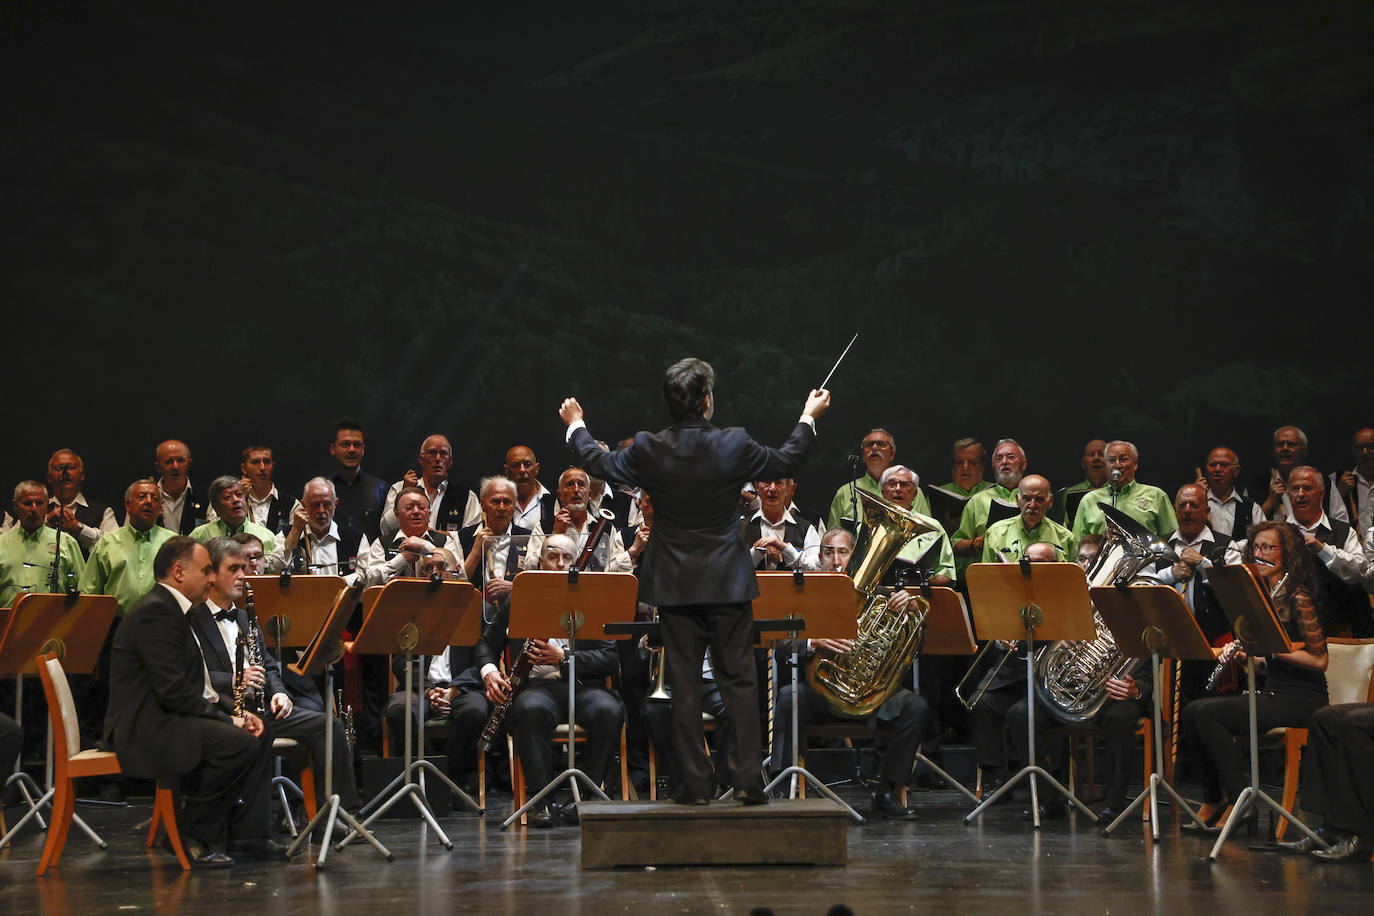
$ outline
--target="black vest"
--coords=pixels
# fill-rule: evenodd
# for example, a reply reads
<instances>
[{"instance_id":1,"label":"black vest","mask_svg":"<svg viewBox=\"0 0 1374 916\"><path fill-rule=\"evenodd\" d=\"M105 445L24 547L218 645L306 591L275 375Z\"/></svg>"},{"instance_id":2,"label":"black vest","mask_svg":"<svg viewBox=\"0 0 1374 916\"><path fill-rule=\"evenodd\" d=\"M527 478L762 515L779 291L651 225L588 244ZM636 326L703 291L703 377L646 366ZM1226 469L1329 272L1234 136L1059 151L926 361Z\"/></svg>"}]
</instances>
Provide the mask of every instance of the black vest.
<instances>
[{"instance_id":1,"label":"black vest","mask_svg":"<svg viewBox=\"0 0 1374 916\"><path fill-rule=\"evenodd\" d=\"M1235 508L1233 521L1229 535L1229 541L1240 541L1247 540L1249 527L1253 524L1252 517L1256 502L1237 488L1234 493L1241 498Z\"/></svg>"},{"instance_id":2,"label":"black vest","mask_svg":"<svg viewBox=\"0 0 1374 916\"><path fill-rule=\"evenodd\" d=\"M810 524L806 522L799 523L785 520L783 540L795 548L799 553L804 549L806 533ZM760 518L746 519L741 517L740 538L747 550L760 539L762 530L762 522ZM768 570L768 560L766 556L756 563L756 570ZM803 557L803 560L814 559Z\"/></svg>"},{"instance_id":3,"label":"black vest","mask_svg":"<svg viewBox=\"0 0 1374 916\"><path fill-rule=\"evenodd\" d=\"M507 554L505 579L511 579L520 570L526 555L528 544L527 536L531 533L530 529L512 525L509 530L512 537ZM462 528L456 535L464 558L471 551L479 525L475 524Z\"/></svg>"},{"instance_id":4,"label":"black vest","mask_svg":"<svg viewBox=\"0 0 1374 916\"><path fill-rule=\"evenodd\" d=\"M270 499L268 511L263 524L270 531L274 533L281 532L290 527L290 514L297 500L292 496L284 493L278 488L278 495Z\"/></svg>"},{"instance_id":5,"label":"black vest","mask_svg":"<svg viewBox=\"0 0 1374 916\"><path fill-rule=\"evenodd\" d=\"M102 503L92 501L87 498L88 505L74 504L71 508L74 516L81 525L91 527L98 530L108 507ZM82 550L83 558L89 558L89 548L77 538L78 545ZM49 499L49 507L50 511L58 506L59 501L54 497ZM54 524L49 521L48 526L55 528Z\"/></svg>"},{"instance_id":6,"label":"black vest","mask_svg":"<svg viewBox=\"0 0 1374 916\"><path fill-rule=\"evenodd\" d=\"M463 526L469 490L456 485L451 478L440 503L437 516L435 516L434 527L443 531L458 532Z\"/></svg>"},{"instance_id":7,"label":"black vest","mask_svg":"<svg viewBox=\"0 0 1374 916\"><path fill-rule=\"evenodd\" d=\"M176 533L186 535L204 522L207 512L205 503L188 487L185 494L179 528ZM162 515L158 516L157 524L162 526ZM127 512L125 522L127 524Z\"/></svg>"},{"instance_id":8,"label":"black vest","mask_svg":"<svg viewBox=\"0 0 1374 916\"><path fill-rule=\"evenodd\" d=\"M1353 637L1360 638L1374 636L1374 625L1368 595L1360 584L1352 585L1343 581L1314 555L1312 559L1319 586L1317 601L1320 620L1328 635L1340 635L1334 632L1348 627ZM1321 525L1314 533L1323 543L1343 549L1352 528L1349 523L1328 517L1329 529Z\"/></svg>"}]
</instances>

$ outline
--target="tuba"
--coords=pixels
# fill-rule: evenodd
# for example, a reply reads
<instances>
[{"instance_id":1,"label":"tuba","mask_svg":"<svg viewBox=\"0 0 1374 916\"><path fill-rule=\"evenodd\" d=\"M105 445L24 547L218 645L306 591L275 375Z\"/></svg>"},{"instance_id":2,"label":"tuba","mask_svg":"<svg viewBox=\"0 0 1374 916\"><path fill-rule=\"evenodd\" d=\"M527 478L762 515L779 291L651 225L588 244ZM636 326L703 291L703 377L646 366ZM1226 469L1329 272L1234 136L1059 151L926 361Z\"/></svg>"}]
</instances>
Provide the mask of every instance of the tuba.
<instances>
[{"instance_id":1,"label":"tuba","mask_svg":"<svg viewBox=\"0 0 1374 916\"><path fill-rule=\"evenodd\" d=\"M824 700L830 710L839 716L859 718L872 714L895 691L919 648L929 602L918 594L901 612L889 611L888 599L878 585L898 554L914 536L936 530L904 508L859 489L862 522L848 569L858 593L858 630L853 649L839 655L814 657L806 672L807 683Z\"/></svg>"},{"instance_id":2,"label":"tuba","mask_svg":"<svg viewBox=\"0 0 1374 916\"><path fill-rule=\"evenodd\" d=\"M1070 726L1091 720L1107 701L1106 681L1131 673L1139 659L1123 657L1110 631L1094 608L1097 637L1085 642L1053 642L1037 650L1035 692L1043 707L1058 720ZM1137 585L1141 571L1161 559L1177 562L1178 557L1166 543L1123 512L1107 505L1102 505L1108 535L1087 572L1088 587Z\"/></svg>"}]
</instances>

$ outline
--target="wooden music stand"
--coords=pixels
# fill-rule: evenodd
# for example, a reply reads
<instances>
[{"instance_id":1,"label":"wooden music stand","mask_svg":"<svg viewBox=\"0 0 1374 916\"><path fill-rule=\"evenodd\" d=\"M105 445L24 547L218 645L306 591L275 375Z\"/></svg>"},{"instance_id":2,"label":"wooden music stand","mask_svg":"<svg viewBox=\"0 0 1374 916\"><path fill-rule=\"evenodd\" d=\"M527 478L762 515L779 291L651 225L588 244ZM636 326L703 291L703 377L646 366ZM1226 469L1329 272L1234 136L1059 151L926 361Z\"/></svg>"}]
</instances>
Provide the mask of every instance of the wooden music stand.
<instances>
[{"instance_id":1,"label":"wooden music stand","mask_svg":"<svg viewBox=\"0 0 1374 916\"><path fill-rule=\"evenodd\" d=\"M413 739L413 657L437 654L446 651L451 639L459 638L474 643L480 628L480 614L467 613L475 602L480 609L476 591L469 582L449 580L437 582L429 579L395 578L374 593L371 588L364 596L364 609L370 607L354 641L354 651L360 654L388 655L400 651L406 655L404 768L404 784L365 817L361 825L365 827L403 798L409 797L445 849L451 850L454 845L436 821L421 783L413 781L415 770L412 761ZM342 850L356 835L356 830L337 845ZM370 802L365 811L374 805Z\"/></svg>"},{"instance_id":2,"label":"wooden music stand","mask_svg":"<svg viewBox=\"0 0 1374 916\"><path fill-rule=\"evenodd\" d=\"M1226 840L1249 808L1258 802L1266 805L1277 815L1282 816L1323 849L1329 848L1329 844L1262 790L1260 786L1255 671L1255 657L1285 653L1303 648L1303 644L1290 642L1269 597L1247 565L1212 567L1207 578L1224 612L1231 621L1235 637L1242 642L1246 652L1246 670L1249 704L1251 782L1234 802L1231 813L1208 857L1209 861L1216 860Z\"/></svg>"},{"instance_id":3,"label":"wooden music stand","mask_svg":"<svg viewBox=\"0 0 1374 916\"><path fill-rule=\"evenodd\" d=\"M19 596L0 622L0 676L14 675L16 685L16 721L22 721L22 696L23 676L37 674L37 656L51 652L56 654L68 673L88 674L93 671L106 636L118 610L117 600L111 596L26 593ZM0 839L0 849L8 844L27 820L36 819L41 829L47 829L40 812L45 805L50 806L55 793L53 786L54 754L52 733L48 730L45 771L46 790L35 800L38 786L19 766L4 785L17 781L30 809ZM102 849L109 845L76 814L72 821Z\"/></svg>"},{"instance_id":4,"label":"wooden music stand","mask_svg":"<svg viewBox=\"0 0 1374 916\"><path fill-rule=\"evenodd\" d=\"M919 655L952 655L967 656L975 653L977 648L967 606L962 596L954 589L942 586L930 588L928 598L930 607L923 622L923 633ZM959 791L977 805L979 798L918 749L914 761L922 762L948 785Z\"/></svg>"},{"instance_id":5,"label":"wooden music stand","mask_svg":"<svg viewBox=\"0 0 1374 916\"><path fill-rule=\"evenodd\" d=\"M790 764L769 782L764 791L770 793L785 780L789 782L789 798L796 798L803 782L808 780L824 795L839 805L859 824L866 820L820 779L799 764L800 738L798 683L800 661L799 638L804 631L809 638L854 639L857 635L857 610L861 597L848 574L841 572L796 572L760 572L756 574L761 595L753 601L756 631L786 634L792 641L791 678L793 693L791 720L793 758Z\"/></svg>"},{"instance_id":6,"label":"wooden music stand","mask_svg":"<svg viewBox=\"0 0 1374 916\"><path fill-rule=\"evenodd\" d=\"M638 588L637 579L629 573L579 572L574 568L567 572L532 570L521 571L513 580L507 638L548 638L553 634L568 638L568 768L553 779L503 822L502 828L508 828L547 797L563 782L569 782L575 806L581 802L577 779L581 779L600 799L609 801L608 796L587 774L576 767L574 734L575 728L576 665L575 644L578 634L595 634L601 639L606 624L633 618Z\"/></svg>"},{"instance_id":7,"label":"wooden music stand","mask_svg":"<svg viewBox=\"0 0 1374 916\"><path fill-rule=\"evenodd\" d=\"M1149 798L1152 837L1156 842L1159 838L1158 793L1161 786L1180 811L1204 827L1204 822L1164 777L1162 720L1161 657L1169 657L1178 660L1209 660L1213 658L1212 649L1179 592L1166 585L1134 587L1101 586L1089 589L1092 603L1112 633L1118 647L1125 658L1151 658L1153 677L1153 718L1155 766L1143 790L1101 833L1106 838Z\"/></svg>"},{"instance_id":8,"label":"wooden music stand","mask_svg":"<svg viewBox=\"0 0 1374 916\"><path fill-rule=\"evenodd\" d=\"M969 566L966 573L970 600L978 633L988 639L1027 640L1027 764L964 818L968 825L1024 778L1029 780L1032 818L1035 829L1040 827L1037 775L1095 822L1098 817L1047 771L1036 763L1034 643L1036 637L1047 641L1092 639L1097 634L1083 570L1073 562L1051 562L1031 563L1023 558L1019 563L977 563Z\"/></svg>"},{"instance_id":9,"label":"wooden music stand","mask_svg":"<svg viewBox=\"0 0 1374 916\"><path fill-rule=\"evenodd\" d=\"M281 648L303 648L316 637L341 595L355 595L342 577L326 575L297 575L286 578L276 575L247 576L246 583L252 588L256 613L263 636L277 648L279 663Z\"/></svg>"},{"instance_id":10,"label":"wooden music stand","mask_svg":"<svg viewBox=\"0 0 1374 916\"><path fill-rule=\"evenodd\" d=\"M313 676L323 672L326 679L326 697L333 697L333 667L343 655L342 634L358 597L361 587L345 588L339 588L322 624L305 646L302 657L289 667L294 673L304 676ZM326 824L316 865L317 870L323 870L337 821L341 818L349 825L354 834L361 834L388 861L394 860L394 855L344 807L333 785L333 754L332 733L335 715L327 713L325 719L325 750L324 773L327 803L319 808L315 816L294 840L288 851L288 858L294 856L299 848L308 843L314 829L323 820ZM305 632L304 627L282 627L282 636L290 636L286 629L293 629L299 635ZM269 580L277 577L255 577ZM303 581L306 576L294 581Z\"/></svg>"}]
</instances>

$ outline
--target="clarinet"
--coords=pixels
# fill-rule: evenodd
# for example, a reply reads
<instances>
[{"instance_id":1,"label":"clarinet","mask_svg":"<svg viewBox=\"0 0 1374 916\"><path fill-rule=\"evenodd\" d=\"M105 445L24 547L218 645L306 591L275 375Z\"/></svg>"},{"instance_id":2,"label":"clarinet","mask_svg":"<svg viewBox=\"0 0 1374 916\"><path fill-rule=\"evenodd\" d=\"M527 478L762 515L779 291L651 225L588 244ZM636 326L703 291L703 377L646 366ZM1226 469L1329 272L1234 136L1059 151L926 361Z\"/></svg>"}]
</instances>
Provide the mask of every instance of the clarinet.
<instances>
[{"instance_id":1,"label":"clarinet","mask_svg":"<svg viewBox=\"0 0 1374 916\"><path fill-rule=\"evenodd\" d=\"M505 700L494 705L477 743L478 753L485 753L499 732L503 721L512 701L525 682L534 663L530 650L533 641L527 641L523 650L513 666L508 680L510 687ZM614 514L608 509L602 508L598 514L600 518L589 534L587 541L573 565L580 572L591 562L596 548L610 523L614 520Z\"/></svg>"},{"instance_id":2,"label":"clarinet","mask_svg":"<svg viewBox=\"0 0 1374 916\"><path fill-rule=\"evenodd\" d=\"M245 581L245 609L248 622L247 633L240 632L237 643L244 648L244 657L239 666L241 673L244 661L251 666L264 667L261 634L257 621L252 585ZM244 702L247 709L262 717L265 713L265 691L258 688L249 688L245 686Z\"/></svg>"},{"instance_id":3,"label":"clarinet","mask_svg":"<svg viewBox=\"0 0 1374 916\"><path fill-rule=\"evenodd\" d=\"M1205 689L1209 692L1213 692L1235 657L1244 646L1239 639L1235 639L1224 647L1217 659L1217 663L1207 680Z\"/></svg>"}]
</instances>

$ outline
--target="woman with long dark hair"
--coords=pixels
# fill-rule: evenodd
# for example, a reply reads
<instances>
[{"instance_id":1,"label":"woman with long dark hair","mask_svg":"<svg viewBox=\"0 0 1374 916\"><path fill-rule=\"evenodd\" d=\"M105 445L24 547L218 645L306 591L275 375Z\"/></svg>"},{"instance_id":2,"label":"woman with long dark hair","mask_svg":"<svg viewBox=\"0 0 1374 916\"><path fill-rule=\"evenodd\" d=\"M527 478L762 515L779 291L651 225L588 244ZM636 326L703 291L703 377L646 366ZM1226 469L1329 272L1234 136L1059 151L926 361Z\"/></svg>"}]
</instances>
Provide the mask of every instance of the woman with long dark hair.
<instances>
[{"instance_id":1,"label":"woman with long dark hair","mask_svg":"<svg viewBox=\"0 0 1374 916\"><path fill-rule=\"evenodd\" d=\"M1266 679L1256 698L1257 726L1261 732L1278 727L1305 727L1311 714L1328 703L1325 673L1328 662L1325 637L1314 600L1318 592L1315 575L1303 538L1290 524L1276 522L1262 522L1250 528L1243 557L1269 595L1290 640L1304 644L1300 650L1268 657ZM1187 705L1182 712L1182 728L1192 747L1199 749L1203 803L1198 814L1216 833L1239 795L1248 784L1248 697L1240 695L1200 699ZM1258 825L1258 808L1251 805L1247 821L1252 837ZM1197 830L1197 824L1188 820L1182 829ZM1243 651L1236 657L1244 662Z\"/></svg>"}]
</instances>

